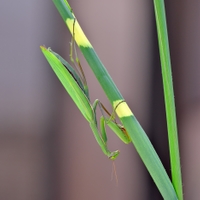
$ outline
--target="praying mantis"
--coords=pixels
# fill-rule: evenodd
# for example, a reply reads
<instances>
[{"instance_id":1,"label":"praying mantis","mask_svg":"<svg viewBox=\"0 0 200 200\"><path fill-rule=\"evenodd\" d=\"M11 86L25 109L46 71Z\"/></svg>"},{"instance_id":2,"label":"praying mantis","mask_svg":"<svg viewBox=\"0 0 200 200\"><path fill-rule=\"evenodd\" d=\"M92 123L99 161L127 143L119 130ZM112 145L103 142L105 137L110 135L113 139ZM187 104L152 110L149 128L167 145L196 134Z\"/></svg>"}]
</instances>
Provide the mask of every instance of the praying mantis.
<instances>
[{"instance_id":1,"label":"praying mantis","mask_svg":"<svg viewBox=\"0 0 200 200\"><path fill-rule=\"evenodd\" d=\"M76 105L84 117L88 122L94 134L94 136L102 151L109 159L114 160L118 157L120 150L110 151L107 146L107 137L106 133L105 124L125 143L127 144L131 142L131 140L128 134L123 126L119 124L117 124L113 116L106 109L101 102L97 98L91 105L88 88L85 76L83 71L75 49L76 61L78 65L79 70L75 70L71 65L58 54L52 51L51 49L44 46L40 46L42 52L47 60L60 81L73 100ZM99 130L97 121L96 116L96 112L97 104L102 112L102 116L100 118L100 130ZM70 56L72 62L74 63L73 55L73 48L74 42L73 44L74 39L72 37ZM106 118L103 113L103 111L111 117ZM113 113L116 109L115 107Z\"/></svg>"}]
</instances>

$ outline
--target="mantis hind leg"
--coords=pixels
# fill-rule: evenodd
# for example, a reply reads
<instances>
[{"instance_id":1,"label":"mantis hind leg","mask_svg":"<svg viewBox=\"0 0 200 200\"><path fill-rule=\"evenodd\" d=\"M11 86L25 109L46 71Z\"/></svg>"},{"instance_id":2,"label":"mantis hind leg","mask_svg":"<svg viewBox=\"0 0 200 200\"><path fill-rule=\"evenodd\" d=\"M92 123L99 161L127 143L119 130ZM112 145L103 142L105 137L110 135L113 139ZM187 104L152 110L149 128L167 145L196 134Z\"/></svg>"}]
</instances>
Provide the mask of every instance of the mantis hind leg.
<instances>
[{"instance_id":1,"label":"mantis hind leg","mask_svg":"<svg viewBox=\"0 0 200 200\"><path fill-rule=\"evenodd\" d=\"M73 28L73 32L70 44L70 54L69 56L71 61L74 65L74 67L82 82L84 90L84 92L88 99L90 99L89 96L89 91L85 75L79 59L78 56L76 48L75 39L75 33L74 29L75 29L76 18L74 18ZM75 62L74 60L75 58Z\"/></svg>"}]
</instances>

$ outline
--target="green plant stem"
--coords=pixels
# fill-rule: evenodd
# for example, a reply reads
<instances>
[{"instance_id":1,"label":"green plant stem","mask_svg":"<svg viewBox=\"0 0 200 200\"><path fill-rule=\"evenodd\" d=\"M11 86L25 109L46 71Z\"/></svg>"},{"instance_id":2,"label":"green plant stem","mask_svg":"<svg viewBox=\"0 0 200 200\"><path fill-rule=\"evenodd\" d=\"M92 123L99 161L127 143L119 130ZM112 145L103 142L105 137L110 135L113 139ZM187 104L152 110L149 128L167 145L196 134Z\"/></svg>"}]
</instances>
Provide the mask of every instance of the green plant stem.
<instances>
[{"instance_id":1,"label":"green plant stem","mask_svg":"<svg viewBox=\"0 0 200 200\"><path fill-rule=\"evenodd\" d=\"M156 20L158 36L160 54L161 62L162 75L163 79L164 94L166 113L167 124L170 155L171 172L172 176L172 182L173 184L179 200L183 200L182 182L181 173L180 160L179 149L178 138L176 118L175 106L173 86L172 80L171 63L170 59L169 46L167 29L165 13L164 1L162 0L154 0L154 3Z\"/></svg>"}]
</instances>

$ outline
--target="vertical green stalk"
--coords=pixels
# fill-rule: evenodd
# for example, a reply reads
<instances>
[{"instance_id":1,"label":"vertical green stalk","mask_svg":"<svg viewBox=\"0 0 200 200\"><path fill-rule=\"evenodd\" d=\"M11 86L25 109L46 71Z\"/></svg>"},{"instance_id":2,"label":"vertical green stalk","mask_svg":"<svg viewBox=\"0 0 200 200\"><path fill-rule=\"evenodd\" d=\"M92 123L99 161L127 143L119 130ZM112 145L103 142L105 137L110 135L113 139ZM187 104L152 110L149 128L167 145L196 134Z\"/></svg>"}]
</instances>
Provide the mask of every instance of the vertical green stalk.
<instances>
[{"instance_id":1,"label":"vertical green stalk","mask_svg":"<svg viewBox=\"0 0 200 200\"><path fill-rule=\"evenodd\" d=\"M162 76L163 80L164 94L166 113L167 124L170 155L170 159L172 179L172 184L173 184L179 200L183 200L182 182L180 162L179 148L178 139L177 127L176 116L174 96L173 86L172 79L171 65L169 47L167 28L166 21L164 2L163 0L154 0L154 4L156 20L157 29L159 46L161 62Z\"/></svg>"}]
</instances>

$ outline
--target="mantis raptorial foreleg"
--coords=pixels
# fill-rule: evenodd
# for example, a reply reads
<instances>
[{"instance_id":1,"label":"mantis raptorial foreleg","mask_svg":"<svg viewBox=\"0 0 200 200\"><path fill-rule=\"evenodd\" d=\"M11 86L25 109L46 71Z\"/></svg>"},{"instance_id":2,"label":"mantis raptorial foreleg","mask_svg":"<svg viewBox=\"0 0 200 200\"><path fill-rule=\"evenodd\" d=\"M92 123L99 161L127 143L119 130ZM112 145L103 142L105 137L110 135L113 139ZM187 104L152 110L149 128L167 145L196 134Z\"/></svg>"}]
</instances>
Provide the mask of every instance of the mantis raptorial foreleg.
<instances>
[{"instance_id":1,"label":"mantis raptorial foreleg","mask_svg":"<svg viewBox=\"0 0 200 200\"><path fill-rule=\"evenodd\" d=\"M115 119L112 119L112 116L103 105L99 100L95 100L95 101L93 104L93 108L95 115L94 114L95 118L96 126L97 128L96 113L96 109L98 104L102 113L102 115L100 118L100 137L105 145L100 146L103 152L109 152L110 154L109 156L107 155L111 160L115 160L119 154L119 150L113 151L115 152L110 152L107 147L107 136L105 126L106 125L120 138L123 142L127 144L131 142L131 140L128 134L125 129L122 125L116 123ZM103 113L104 110L109 116L109 118L106 118ZM94 134L96 134L95 132Z\"/></svg>"}]
</instances>

